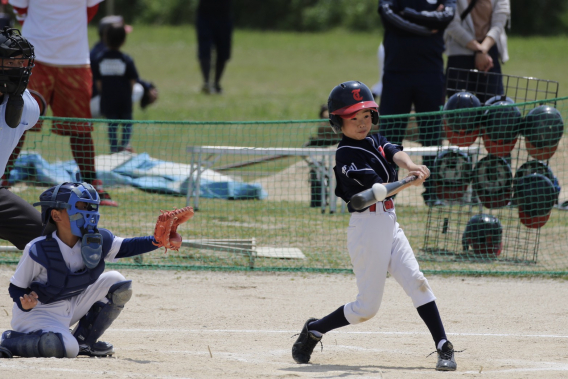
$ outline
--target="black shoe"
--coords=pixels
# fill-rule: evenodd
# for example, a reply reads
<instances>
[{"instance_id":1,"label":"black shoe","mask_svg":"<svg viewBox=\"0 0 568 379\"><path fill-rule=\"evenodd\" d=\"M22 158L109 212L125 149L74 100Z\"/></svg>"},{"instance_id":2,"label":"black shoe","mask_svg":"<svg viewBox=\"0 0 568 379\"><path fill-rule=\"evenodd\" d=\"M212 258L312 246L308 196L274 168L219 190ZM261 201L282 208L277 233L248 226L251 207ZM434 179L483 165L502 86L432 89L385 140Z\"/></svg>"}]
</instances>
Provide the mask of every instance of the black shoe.
<instances>
[{"instance_id":1,"label":"black shoe","mask_svg":"<svg viewBox=\"0 0 568 379\"><path fill-rule=\"evenodd\" d=\"M12 354L10 350L4 347L0 346L0 358L12 358Z\"/></svg>"},{"instance_id":2,"label":"black shoe","mask_svg":"<svg viewBox=\"0 0 568 379\"><path fill-rule=\"evenodd\" d=\"M308 324L312 322L319 320L315 318L309 318L305 323L297 339L292 348L292 356L295 362L299 363L304 364L309 362L313 351L318 342L320 342L322 337L318 337L316 336L308 330Z\"/></svg>"},{"instance_id":3,"label":"black shoe","mask_svg":"<svg viewBox=\"0 0 568 379\"><path fill-rule=\"evenodd\" d=\"M222 88L219 84L215 84L214 89L216 94L222 95L221 94L223 93L223 89Z\"/></svg>"},{"instance_id":4,"label":"black shoe","mask_svg":"<svg viewBox=\"0 0 568 379\"><path fill-rule=\"evenodd\" d=\"M441 349L437 349L438 361L436 367L436 371L454 371L458 368L454 358L454 348L450 341L446 341L443 345Z\"/></svg>"},{"instance_id":5,"label":"black shoe","mask_svg":"<svg viewBox=\"0 0 568 379\"><path fill-rule=\"evenodd\" d=\"M79 351L78 355L83 355L101 357L113 355L115 352L112 344L102 341L98 341L91 346L85 345L79 345Z\"/></svg>"}]
</instances>

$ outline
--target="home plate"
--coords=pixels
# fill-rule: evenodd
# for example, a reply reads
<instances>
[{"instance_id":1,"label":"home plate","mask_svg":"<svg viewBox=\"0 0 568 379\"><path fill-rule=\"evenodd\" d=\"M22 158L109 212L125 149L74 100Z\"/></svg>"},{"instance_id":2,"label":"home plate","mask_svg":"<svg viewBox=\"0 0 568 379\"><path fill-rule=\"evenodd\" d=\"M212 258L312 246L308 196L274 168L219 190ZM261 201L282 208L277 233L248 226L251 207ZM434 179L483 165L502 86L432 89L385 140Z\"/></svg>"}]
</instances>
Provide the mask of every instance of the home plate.
<instances>
[{"instance_id":1,"label":"home plate","mask_svg":"<svg viewBox=\"0 0 568 379\"><path fill-rule=\"evenodd\" d=\"M300 249L296 248L288 248L266 247L256 247L255 251L257 257L275 258L294 259L305 259L305 256Z\"/></svg>"}]
</instances>

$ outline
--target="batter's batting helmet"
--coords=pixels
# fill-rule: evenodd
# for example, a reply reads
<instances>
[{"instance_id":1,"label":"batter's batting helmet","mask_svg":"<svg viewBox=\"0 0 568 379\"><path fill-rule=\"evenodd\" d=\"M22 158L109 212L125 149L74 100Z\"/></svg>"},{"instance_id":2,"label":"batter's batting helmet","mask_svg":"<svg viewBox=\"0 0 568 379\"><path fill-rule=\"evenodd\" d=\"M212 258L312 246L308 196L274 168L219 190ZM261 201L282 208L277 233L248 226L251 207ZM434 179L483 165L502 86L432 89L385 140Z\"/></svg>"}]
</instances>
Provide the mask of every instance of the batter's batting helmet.
<instances>
[{"instance_id":1,"label":"batter's batting helmet","mask_svg":"<svg viewBox=\"0 0 568 379\"><path fill-rule=\"evenodd\" d=\"M519 179L516 184L515 189L515 197L518 207L519 217L522 223L529 228L539 228L545 225L549 218L553 207L557 203L559 193L551 180L542 174L530 174Z\"/></svg>"},{"instance_id":2,"label":"batter's batting helmet","mask_svg":"<svg viewBox=\"0 0 568 379\"><path fill-rule=\"evenodd\" d=\"M465 230L462 236L462 246L464 251L468 251L470 247L471 247L474 254L488 257L495 257L501 254L502 246L502 226L497 217L487 214L479 214L473 216L468 222Z\"/></svg>"},{"instance_id":3,"label":"batter's batting helmet","mask_svg":"<svg viewBox=\"0 0 568 379\"><path fill-rule=\"evenodd\" d=\"M461 198L466 191L471 178L472 165L469 156L464 152L457 150L446 150L439 153L434 162L435 170L435 180L438 197L447 200L455 200Z\"/></svg>"},{"instance_id":4,"label":"batter's batting helmet","mask_svg":"<svg viewBox=\"0 0 568 379\"><path fill-rule=\"evenodd\" d=\"M503 207L509 204L512 196L512 174L510 166L505 159L494 155L488 155L476 164L473 175L473 188L481 203L486 207L490 209Z\"/></svg>"},{"instance_id":5,"label":"batter's batting helmet","mask_svg":"<svg viewBox=\"0 0 568 379\"><path fill-rule=\"evenodd\" d=\"M525 137L525 142L528 153L535 159L544 160L551 158L554 153L563 134L564 124L561 113L553 107L548 105L541 105L529 111L525 118L525 121L521 132Z\"/></svg>"},{"instance_id":6,"label":"batter's batting helmet","mask_svg":"<svg viewBox=\"0 0 568 379\"><path fill-rule=\"evenodd\" d=\"M483 138L485 146L489 153L500 156L507 156L514 147L522 124L522 115L520 111L517 107L513 106L514 102L508 98L502 97L501 99L491 104L489 108L485 111L483 118L484 131Z\"/></svg>"},{"instance_id":7,"label":"batter's batting helmet","mask_svg":"<svg viewBox=\"0 0 568 379\"><path fill-rule=\"evenodd\" d=\"M34 63L35 57L33 45L24 38L17 29L6 27L0 33L0 57L1 61L0 70L0 84L1 92L9 95L5 113L5 120L9 127L16 128L20 123L24 106L24 102L22 96L28 84Z\"/></svg>"},{"instance_id":8,"label":"batter's batting helmet","mask_svg":"<svg viewBox=\"0 0 568 379\"><path fill-rule=\"evenodd\" d=\"M443 117L443 126L447 137L450 143L463 147L471 145L476 139L479 134L479 129L482 113L481 109L470 109L463 112L457 112L445 113ZM444 111L450 111L471 108L477 108L481 107L481 103L477 97L469 92L462 91L454 94L449 98L444 107Z\"/></svg>"},{"instance_id":9,"label":"batter's batting helmet","mask_svg":"<svg viewBox=\"0 0 568 379\"><path fill-rule=\"evenodd\" d=\"M375 101L372 93L366 85L358 81L349 81L340 84L333 88L328 98L329 120L331 127L337 134L341 133L341 129L343 122L342 118L352 118L359 110L368 108L371 109L372 121L373 125L378 125L378 105Z\"/></svg>"}]
</instances>

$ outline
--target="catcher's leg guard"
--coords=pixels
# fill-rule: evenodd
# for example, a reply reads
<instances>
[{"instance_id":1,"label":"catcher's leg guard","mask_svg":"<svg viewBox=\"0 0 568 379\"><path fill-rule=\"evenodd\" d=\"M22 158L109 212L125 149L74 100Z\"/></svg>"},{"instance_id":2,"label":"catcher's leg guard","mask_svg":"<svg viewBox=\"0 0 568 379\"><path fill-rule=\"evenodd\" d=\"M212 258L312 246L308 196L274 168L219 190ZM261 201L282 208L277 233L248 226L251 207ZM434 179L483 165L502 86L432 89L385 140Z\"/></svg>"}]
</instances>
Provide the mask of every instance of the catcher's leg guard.
<instances>
[{"instance_id":1,"label":"catcher's leg guard","mask_svg":"<svg viewBox=\"0 0 568 379\"><path fill-rule=\"evenodd\" d=\"M97 342L98 338L104 333L121 312L126 304L130 299L132 295L131 280L119 282L111 286L107 295L109 302L105 304L102 302L96 302L90 309L85 316L80 319L73 333L73 334L78 341L80 346L80 354L93 355L112 355L114 352L112 345L101 341Z\"/></svg>"},{"instance_id":2,"label":"catcher's leg guard","mask_svg":"<svg viewBox=\"0 0 568 379\"><path fill-rule=\"evenodd\" d=\"M61 358L65 357L66 353L62 337L60 333L38 331L29 333L22 333L9 330L2 333L2 341L0 345L14 355L24 357L43 357L48 358L50 357Z\"/></svg>"}]
</instances>

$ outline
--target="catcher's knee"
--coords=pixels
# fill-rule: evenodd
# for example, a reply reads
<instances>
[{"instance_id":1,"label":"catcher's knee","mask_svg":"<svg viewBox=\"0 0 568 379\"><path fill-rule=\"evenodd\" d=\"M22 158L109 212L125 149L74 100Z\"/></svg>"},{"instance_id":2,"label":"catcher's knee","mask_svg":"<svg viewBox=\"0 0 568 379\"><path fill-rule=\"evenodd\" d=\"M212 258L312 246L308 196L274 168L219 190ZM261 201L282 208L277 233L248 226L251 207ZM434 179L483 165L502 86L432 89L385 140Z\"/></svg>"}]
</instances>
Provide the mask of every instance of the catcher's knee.
<instances>
[{"instance_id":1,"label":"catcher's knee","mask_svg":"<svg viewBox=\"0 0 568 379\"><path fill-rule=\"evenodd\" d=\"M132 296L132 280L127 280L125 281L121 281L112 285L109 290L107 297L110 303L118 306L122 306L130 300Z\"/></svg>"}]
</instances>

